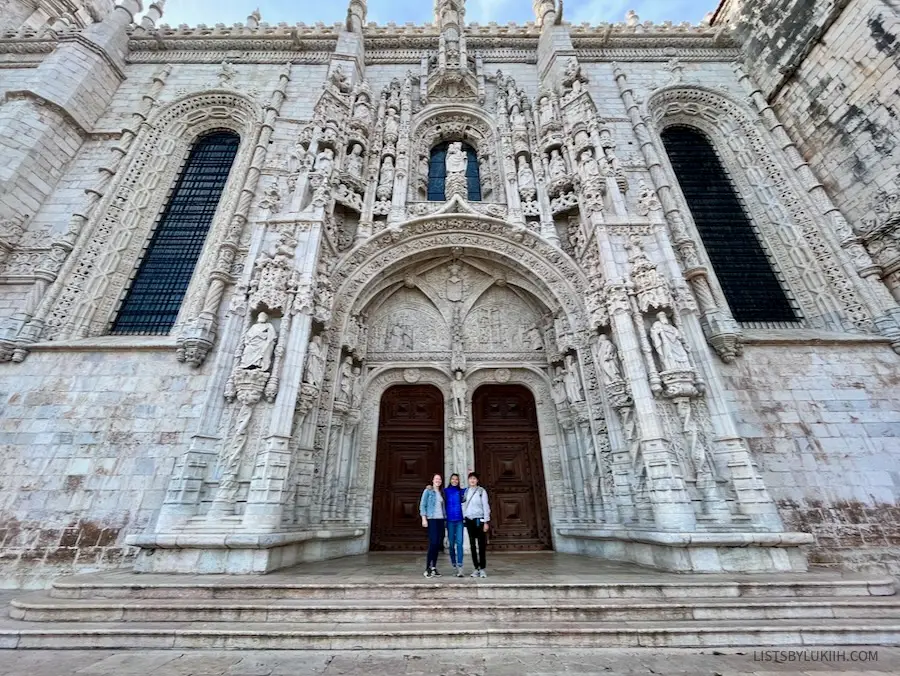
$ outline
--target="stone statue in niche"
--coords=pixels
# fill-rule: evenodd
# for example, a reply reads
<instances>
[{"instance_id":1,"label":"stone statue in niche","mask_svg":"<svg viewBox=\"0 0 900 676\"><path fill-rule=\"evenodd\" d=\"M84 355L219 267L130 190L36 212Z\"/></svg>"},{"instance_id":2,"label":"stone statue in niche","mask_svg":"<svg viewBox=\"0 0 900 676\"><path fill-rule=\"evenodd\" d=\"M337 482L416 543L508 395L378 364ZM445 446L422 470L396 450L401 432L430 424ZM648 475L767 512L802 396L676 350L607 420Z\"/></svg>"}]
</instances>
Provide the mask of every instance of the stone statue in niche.
<instances>
[{"instance_id":1,"label":"stone statue in niche","mask_svg":"<svg viewBox=\"0 0 900 676\"><path fill-rule=\"evenodd\" d=\"M465 175L468 167L468 154L463 150L461 142L454 142L449 145L446 157L446 170L447 174L461 174Z\"/></svg>"},{"instance_id":2,"label":"stone statue in niche","mask_svg":"<svg viewBox=\"0 0 900 676\"><path fill-rule=\"evenodd\" d=\"M275 329L269 321L268 313L260 312L255 323L247 331L244 342L244 346L238 368L245 370L256 370L267 371L271 370L272 357L277 336Z\"/></svg>"},{"instance_id":3,"label":"stone statue in niche","mask_svg":"<svg viewBox=\"0 0 900 676\"><path fill-rule=\"evenodd\" d=\"M563 366L557 366L552 385L552 397L557 409L562 408L568 403L569 399L566 388L564 370Z\"/></svg>"},{"instance_id":4,"label":"stone statue in niche","mask_svg":"<svg viewBox=\"0 0 900 676\"><path fill-rule=\"evenodd\" d=\"M456 372L464 372L466 368L466 358L465 349L461 326L454 327L451 345L451 371Z\"/></svg>"},{"instance_id":5,"label":"stone statue in niche","mask_svg":"<svg viewBox=\"0 0 900 676\"><path fill-rule=\"evenodd\" d=\"M363 382L361 368L356 366L353 370L353 384L351 392L351 408L359 409L362 402L362 394Z\"/></svg>"},{"instance_id":6,"label":"stone statue in niche","mask_svg":"<svg viewBox=\"0 0 900 676\"><path fill-rule=\"evenodd\" d=\"M513 129L526 129L526 120L525 116L518 105L513 105L510 115L510 121Z\"/></svg>"},{"instance_id":7,"label":"stone statue in niche","mask_svg":"<svg viewBox=\"0 0 900 676\"><path fill-rule=\"evenodd\" d=\"M539 121L542 128L554 123L555 117L552 101L549 96L542 96L539 102Z\"/></svg>"},{"instance_id":8,"label":"stone statue in niche","mask_svg":"<svg viewBox=\"0 0 900 676\"><path fill-rule=\"evenodd\" d=\"M331 176L334 164L334 154L333 150L329 148L324 148L317 156L315 166L315 170L327 178Z\"/></svg>"},{"instance_id":9,"label":"stone statue in niche","mask_svg":"<svg viewBox=\"0 0 900 676\"><path fill-rule=\"evenodd\" d=\"M601 373L605 384L615 383L622 380L622 374L620 368L617 349L614 343L604 334L600 334L597 346L597 358L601 369Z\"/></svg>"},{"instance_id":10,"label":"stone statue in niche","mask_svg":"<svg viewBox=\"0 0 900 676\"><path fill-rule=\"evenodd\" d=\"M354 374L354 370L352 357L347 356L341 363L339 377L339 390L336 399L349 404L352 400Z\"/></svg>"},{"instance_id":11,"label":"stone statue in niche","mask_svg":"<svg viewBox=\"0 0 900 676\"><path fill-rule=\"evenodd\" d=\"M364 93L360 93L355 104L353 114L354 119L367 126L371 120L371 114L369 104L368 95Z\"/></svg>"},{"instance_id":12,"label":"stone statue in niche","mask_svg":"<svg viewBox=\"0 0 900 676\"><path fill-rule=\"evenodd\" d=\"M397 116L397 111L390 107L386 112L386 116L384 126L384 140L391 144L396 143L399 137L399 120Z\"/></svg>"},{"instance_id":13,"label":"stone statue in niche","mask_svg":"<svg viewBox=\"0 0 900 676\"><path fill-rule=\"evenodd\" d=\"M682 340L681 334L677 327L670 323L668 316L665 312L659 312L650 332L654 348L661 361L663 371L687 371L692 370L690 359Z\"/></svg>"},{"instance_id":14,"label":"stone statue in niche","mask_svg":"<svg viewBox=\"0 0 900 676\"><path fill-rule=\"evenodd\" d=\"M394 162L393 157L387 156L384 160L376 193L379 200L386 201L391 199L393 195L393 190L395 174Z\"/></svg>"},{"instance_id":15,"label":"stone statue in niche","mask_svg":"<svg viewBox=\"0 0 900 676\"><path fill-rule=\"evenodd\" d=\"M565 364L564 380L567 397L570 403L576 403L584 401L584 395L582 386L575 359L572 355L566 355Z\"/></svg>"},{"instance_id":16,"label":"stone statue in niche","mask_svg":"<svg viewBox=\"0 0 900 676\"><path fill-rule=\"evenodd\" d=\"M626 242L625 247L628 253L631 278L637 293L638 304L642 312L669 307L672 303L671 295L668 284L659 271L656 265L651 262L644 251L640 238L635 235Z\"/></svg>"},{"instance_id":17,"label":"stone statue in niche","mask_svg":"<svg viewBox=\"0 0 900 676\"><path fill-rule=\"evenodd\" d=\"M468 390L468 386L461 372L457 371L455 376L455 380L451 382L451 391L453 406L453 414L457 417L464 417L466 410L466 401Z\"/></svg>"},{"instance_id":18,"label":"stone statue in niche","mask_svg":"<svg viewBox=\"0 0 900 676\"><path fill-rule=\"evenodd\" d=\"M562 155L559 149L555 149L551 151L551 155L549 163L549 168L551 179L555 180L567 177L568 171L565 160Z\"/></svg>"},{"instance_id":19,"label":"stone statue in niche","mask_svg":"<svg viewBox=\"0 0 900 676\"><path fill-rule=\"evenodd\" d=\"M600 166L594 155L594 150L588 149L582 152L580 160L580 166L579 170L582 181L587 182L598 178L602 178L602 174Z\"/></svg>"},{"instance_id":20,"label":"stone statue in niche","mask_svg":"<svg viewBox=\"0 0 900 676\"><path fill-rule=\"evenodd\" d=\"M533 201L536 196L536 186L534 173L528 163L527 159L524 155L520 155L517 162L519 162L517 175L520 195L524 201Z\"/></svg>"},{"instance_id":21,"label":"stone statue in niche","mask_svg":"<svg viewBox=\"0 0 900 676\"><path fill-rule=\"evenodd\" d=\"M305 372L303 382L313 386L317 388L321 386L324 377L325 365L325 355L321 336L318 335L313 337L307 349L306 364Z\"/></svg>"},{"instance_id":22,"label":"stone statue in niche","mask_svg":"<svg viewBox=\"0 0 900 676\"><path fill-rule=\"evenodd\" d=\"M466 175L468 167L468 155L463 148L461 142L454 142L449 145L446 157L446 166L445 195L448 199L454 195L458 195L465 199L468 194L468 184Z\"/></svg>"},{"instance_id":23,"label":"stone statue in niche","mask_svg":"<svg viewBox=\"0 0 900 676\"><path fill-rule=\"evenodd\" d=\"M362 155L363 149L361 145L357 143L355 143L346 159L346 171L352 176L359 178L362 176L363 164L363 159Z\"/></svg>"}]
</instances>

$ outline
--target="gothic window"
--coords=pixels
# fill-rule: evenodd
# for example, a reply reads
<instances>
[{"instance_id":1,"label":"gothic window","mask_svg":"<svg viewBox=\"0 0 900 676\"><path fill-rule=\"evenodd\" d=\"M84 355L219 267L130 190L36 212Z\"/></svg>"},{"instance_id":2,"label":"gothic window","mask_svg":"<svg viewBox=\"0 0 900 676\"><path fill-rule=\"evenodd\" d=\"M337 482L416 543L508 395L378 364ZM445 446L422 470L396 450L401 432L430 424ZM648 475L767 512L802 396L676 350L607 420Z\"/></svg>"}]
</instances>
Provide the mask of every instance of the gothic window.
<instances>
[{"instance_id":1,"label":"gothic window","mask_svg":"<svg viewBox=\"0 0 900 676\"><path fill-rule=\"evenodd\" d=\"M111 329L112 334L163 335L170 331L176 320L221 197L240 143L240 136L230 131L218 131L200 138L193 146L167 205L163 212Z\"/></svg>"},{"instance_id":2,"label":"gothic window","mask_svg":"<svg viewBox=\"0 0 900 676\"><path fill-rule=\"evenodd\" d=\"M429 201L444 201L446 197L445 191L446 169L446 155L450 142L444 142L434 147L431 152L428 181L428 192L427 197ZM467 174L468 194L468 201L482 201L480 172L477 153L470 145L463 142L462 146L468 156Z\"/></svg>"},{"instance_id":3,"label":"gothic window","mask_svg":"<svg viewBox=\"0 0 900 676\"><path fill-rule=\"evenodd\" d=\"M674 126L666 129L662 134L664 145L715 272L735 319L743 323L797 322L797 316L744 208L732 182L709 140L700 132L688 127Z\"/></svg>"}]
</instances>

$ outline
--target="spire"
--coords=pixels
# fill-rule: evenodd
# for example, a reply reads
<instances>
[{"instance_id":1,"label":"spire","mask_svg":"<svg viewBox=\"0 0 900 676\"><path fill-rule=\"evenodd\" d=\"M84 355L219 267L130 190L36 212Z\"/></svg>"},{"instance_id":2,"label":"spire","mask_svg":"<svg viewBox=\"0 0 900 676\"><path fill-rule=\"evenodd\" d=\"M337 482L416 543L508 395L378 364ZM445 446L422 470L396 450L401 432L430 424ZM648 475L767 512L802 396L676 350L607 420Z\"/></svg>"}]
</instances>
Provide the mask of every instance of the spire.
<instances>
[{"instance_id":1,"label":"spire","mask_svg":"<svg viewBox=\"0 0 900 676\"><path fill-rule=\"evenodd\" d=\"M347 22L346 27L349 32L356 33L361 33L366 22L367 14L367 4L366 0L350 0L347 16Z\"/></svg>"},{"instance_id":2,"label":"spire","mask_svg":"<svg viewBox=\"0 0 900 676\"><path fill-rule=\"evenodd\" d=\"M434 4L435 22L441 33L441 52L447 66L464 66L465 42L463 31L465 14L465 0L435 0Z\"/></svg>"},{"instance_id":3,"label":"spire","mask_svg":"<svg viewBox=\"0 0 900 676\"><path fill-rule=\"evenodd\" d=\"M247 17L246 22L246 27L252 29L256 29L258 28L262 18L259 8L257 8Z\"/></svg>"}]
</instances>

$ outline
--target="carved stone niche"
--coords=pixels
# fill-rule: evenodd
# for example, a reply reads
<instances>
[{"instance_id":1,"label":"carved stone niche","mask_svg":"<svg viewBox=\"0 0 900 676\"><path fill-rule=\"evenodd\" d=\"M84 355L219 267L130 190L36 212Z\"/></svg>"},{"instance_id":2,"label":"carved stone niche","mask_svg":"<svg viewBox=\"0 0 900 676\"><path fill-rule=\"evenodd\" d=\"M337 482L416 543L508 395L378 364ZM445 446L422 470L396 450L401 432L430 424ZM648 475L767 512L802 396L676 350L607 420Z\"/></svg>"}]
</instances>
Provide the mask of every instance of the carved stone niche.
<instances>
[{"instance_id":1,"label":"carved stone niche","mask_svg":"<svg viewBox=\"0 0 900 676\"><path fill-rule=\"evenodd\" d=\"M418 161L410 165L410 184L416 190L414 201L427 201L427 194L429 166L432 149L443 142L464 142L474 149L478 160L481 179L482 201L492 201L495 187L502 185L495 151L497 143L492 125L479 114L471 113L464 110L455 110L451 112L442 111L428 115L414 122L412 136L416 140L416 156Z\"/></svg>"}]
</instances>

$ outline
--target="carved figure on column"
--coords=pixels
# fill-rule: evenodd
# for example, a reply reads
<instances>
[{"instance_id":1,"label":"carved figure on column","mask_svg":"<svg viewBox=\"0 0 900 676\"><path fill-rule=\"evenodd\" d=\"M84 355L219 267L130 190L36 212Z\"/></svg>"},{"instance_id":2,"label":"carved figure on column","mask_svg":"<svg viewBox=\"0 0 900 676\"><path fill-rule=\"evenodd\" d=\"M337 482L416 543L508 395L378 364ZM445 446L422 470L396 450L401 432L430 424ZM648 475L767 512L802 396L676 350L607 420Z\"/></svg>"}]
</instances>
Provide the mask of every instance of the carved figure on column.
<instances>
[{"instance_id":1,"label":"carved figure on column","mask_svg":"<svg viewBox=\"0 0 900 676\"><path fill-rule=\"evenodd\" d=\"M321 336L315 335L307 347L306 365L303 382L317 388L321 386L324 377L325 365L325 355Z\"/></svg>"},{"instance_id":2,"label":"carved figure on column","mask_svg":"<svg viewBox=\"0 0 900 676\"><path fill-rule=\"evenodd\" d=\"M510 115L510 119L511 127L515 130L517 129L522 130L526 129L526 119L519 106L514 103Z\"/></svg>"},{"instance_id":3,"label":"carved figure on column","mask_svg":"<svg viewBox=\"0 0 900 676\"><path fill-rule=\"evenodd\" d=\"M581 67L574 56L568 60L563 76L562 82L564 91L567 99L578 95L583 90L583 86L587 83L587 79L582 72Z\"/></svg>"},{"instance_id":4,"label":"carved figure on column","mask_svg":"<svg viewBox=\"0 0 900 676\"><path fill-rule=\"evenodd\" d=\"M330 321L332 314L332 307L334 299L334 295L331 280L327 270L327 266L320 264L317 269L316 286L314 304L314 318L319 321L325 323Z\"/></svg>"},{"instance_id":5,"label":"carved figure on column","mask_svg":"<svg viewBox=\"0 0 900 676\"><path fill-rule=\"evenodd\" d=\"M455 417L464 417L466 412L466 401L468 390L468 386L466 382L463 378L463 372L456 371L455 379L451 384L451 391L453 406L453 412Z\"/></svg>"},{"instance_id":6,"label":"carved figure on column","mask_svg":"<svg viewBox=\"0 0 900 676\"><path fill-rule=\"evenodd\" d=\"M518 159L518 170L517 174L520 197L526 202L534 201L536 194L536 185L534 173L528 163L527 159L524 155L520 155Z\"/></svg>"},{"instance_id":7,"label":"carved figure on column","mask_svg":"<svg viewBox=\"0 0 900 676\"><path fill-rule=\"evenodd\" d=\"M446 157L446 166L445 195L447 199L455 195L458 195L465 199L468 194L467 170L468 168L468 155L464 150L461 142L454 142L449 145Z\"/></svg>"},{"instance_id":8,"label":"carved figure on column","mask_svg":"<svg viewBox=\"0 0 900 676\"><path fill-rule=\"evenodd\" d=\"M554 181L567 178L568 170L565 159L563 157L559 149L552 149L549 164L550 179Z\"/></svg>"},{"instance_id":9,"label":"carved figure on column","mask_svg":"<svg viewBox=\"0 0 900 676\"><path fill-rule=\"evenodd\" d=\"M361 367L355 367L353 370L353 377L351 393L351 408L356 409L360 409L362 401L363 387L362 371Z\"/></svg>"},{"instance_id":10,"label":"carved figure on column","mask_svg":"<svg viewBox=\"0 0 900 676\"><path fill-rule=\"evenodd\" d=\"M604 334L600 334L598 339L597 348L597 357L601 370L601 374L605 384L609 384L619 382L623 380L619 362L617 349L614 343Z\"/></svg>"},{"instance_id":11,"label":"carved figure on column","mask_svg":"<svg viewBox=\"0 0 900 676\"><path fill-rule=\"evenodd\" d=\"M267 372L270 370L277 335L274 326L270 323L267 313L260 312L255 323L247 331L244 341L244 345L239 365L239 369L250 370L256 369Z\"/></svg>"},{"instance_id":12,"label":"carved figure on column","mask_svg":"<svg viewBox=\"0 0 900 676\"><path fill-rule=\"evenodd\" d=\"M539 122L542 130L556 122L553 102L548 95L545 95L540 98L538 106L539 108Z\"/></svg>"},{"instance_id":13,"label":"carved figure on column","mask_svg":"<svg viewBox=\"0 0 900 676\"><path fill-rule=\"evenodd\" d=\"M329 82L339 91L343 94L349 94L352 90L352 86L346 75L344 74L342 66L339 64L334 69L329 77Z\"/></svg>"},{"instance_id":14,"label":"carved figure on column","mask_svg":"<svg viewBox=\"0 0 900 676\"><path fill-rule=\"evenodd\" d=\"M557 409L564 408L569 401L565 381L565 369L561 366L557 366L554 374L552 385L552 397Z\"/></svg>"},{"instance_id":15,"label":"carved figure on column","mask_svg":"<svg viewBox=\"0 0 900 676\"><path fill-rule=\"evenodd\" d=\"M462 331L461 326L455 326L453 330L451 349L451 371L459 373L466 371L466 357Z\"/></svg>"},{"instance_id":16,"label":"carved figure on column","mask_svg":"<svg viewBox=\"0 0 900 676\"><path fill-rule=\"evenodd\" d=\"M354 105L352 120L353 126L360 127L367 130L370 125L372 116L370 105L369 96L366 92L360 92Z\"/></svg>"},{"instance_id":17,"label":"carved figure on column","mask_svg":"<svg viewBox=\"0 0 900 676\"><path fill-rule=\"evenodd\" d=\"M327 179L331 177L334 165L334 154L333 150L329 148L325 148L317 155L316 159L315 168L316 172L322 175Z\"/></svg>"},{"instance_id":18,"label":"carved figure on column","mask_svg":"<svg viewBox=\"0 0 900 676\"><path fill-rule=\"evenodd\" d=\"M661 361L663 371L692 371L692 365L687 350L684 346L680 330L670 323L668 316L665 312L659 312L650 332L654 348Z\"/></svg>"},{"instance_id":19,"label":"carved figure on column","mask_svg":"<svg viewBox=\"0 0 900 676\"><path fill-rule=\"evenodd\" d=\"M386 201L390 200L393 194L395 174L394 162L393 157L387 155L384 159L380 174L380 177L376 193L379 200Z\"/></svg>"},{"instance_id":20,"label":"carved figure on column","mask_svg":"<svg viewBox=\"0 0 900 676\"><path fill-rule=\"evenodd\" d=\"M352 357L346 356L341 364L339 376L339 389L336 400L350 404L352 400L354 374L354 370Z\"/></svg>"},{"instance_id":21,"label":"carved figure on column","mask_svg":"<svg viewBox=\"0 0 900 676\"><path fill-rule=\"evenodd\" d=\"M642 312L667 308L672 306L672 298L668 283L658 270L656 265L649 260L642 246L640 238L635 236L629 239L625 246L630 266L630 275L635 287L639 307Z\"/></svg>"},{"instance_id":22,"label":"carved figure on column","mask_svg":"<svg viewBox=\"0 0 900 676\"><path fill-rule=\"evenodd\" d=\"M386 116L384 124L384 130L383 134L385 142L391 145L396 144L399 138L399 130L400 126L399 119L397 116L397 111L393 108L388 108L386 112Z\"/></svg>"},{"instance_id":23,"label":"carved figure on column","mask_svg":"<svg viewBox=\"0 0 900 676\"><path fill-rule=\"evenodd\" d=\"M564 380L567 397L570 403L576 403L584 401L584 394L575 359L572 355L567 355L565 361L565 367Z\"/></svg>"},{"instance_id":24,"label":"carved figure on column","mask_svg":"<svg viewBox=\"0 0 900 676\"><path fill-rule=\"evenodd\" d=\"M345 163L347 173L356 178L361 178L363 167L363 159L362 155L363 149L361 145L355 142L352 147L350 154L346 158Z\"/></svg>"}]
</instances>

